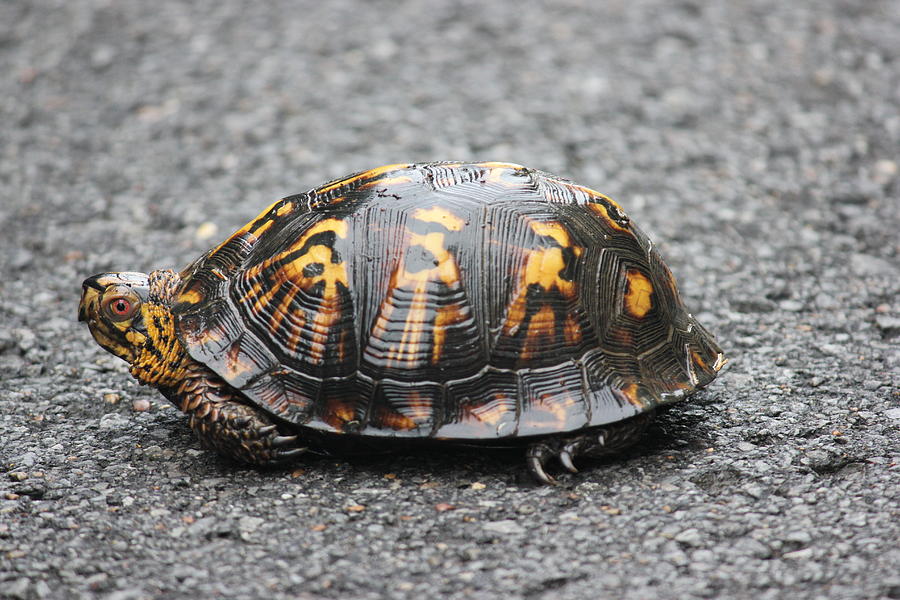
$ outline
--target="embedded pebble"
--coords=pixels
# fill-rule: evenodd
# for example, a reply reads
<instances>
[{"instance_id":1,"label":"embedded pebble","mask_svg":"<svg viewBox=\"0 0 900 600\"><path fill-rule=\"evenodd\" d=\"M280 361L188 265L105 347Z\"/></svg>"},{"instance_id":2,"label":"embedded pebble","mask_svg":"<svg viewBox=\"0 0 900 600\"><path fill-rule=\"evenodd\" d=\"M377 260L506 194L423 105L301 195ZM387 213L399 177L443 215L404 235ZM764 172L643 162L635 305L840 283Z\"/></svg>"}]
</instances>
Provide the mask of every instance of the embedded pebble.
<instances>
[{"instance_id":1,"label":"embedded pebble","mask_svg":"<svg viewBox=\"0 0 900 600\"><path fill-rule=\"evenodd\" d=\"M264 519L257 517L240 517L238 524L239 529L244 532L251 533L255 531L264 523Z\"/></svg>"},{"instance_id":2,"label":"embedded pebble","mask_svg":"<svg viewBox=\"0 0 900 600\"><path fill-rule=\"evenodd\" d=\"M485 522L482 526L486 532L504 535L516 535L524 533L525 529L514 520L502 520L500 521Z\"/></svg>"},{"instance_id":3,"label":"embedded pebble","mask_svg":"<svg viewBox=\"0 0 900 600\"><path fill-rule=\"evenodd\" d=\"M678 542L688 546L697 547L704 545L704 540L702 534L696 529L692 528L683 531L677 534L674 539Z\"/></svg>"},{"instance_id":4,"label":"embedded pebble","mask_svg":"<svg viewBox=\"0 0 900 600\"><path fill-rule=\"evenodd\" d=\"M117 429L124 429L129 426L130 422L129 419L118 413L109 413L100 417L99 425L100 429L104 430Z\"/></svg>"}]
</instances>

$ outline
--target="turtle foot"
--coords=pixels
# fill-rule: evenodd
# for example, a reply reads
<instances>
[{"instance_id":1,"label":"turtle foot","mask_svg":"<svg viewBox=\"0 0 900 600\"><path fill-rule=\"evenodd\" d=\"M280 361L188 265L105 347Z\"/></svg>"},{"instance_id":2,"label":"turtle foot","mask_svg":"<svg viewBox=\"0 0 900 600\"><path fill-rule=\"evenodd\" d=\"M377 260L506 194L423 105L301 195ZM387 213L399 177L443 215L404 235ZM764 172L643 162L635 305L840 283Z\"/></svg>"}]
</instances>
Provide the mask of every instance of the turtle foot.
<instances>
[{"instance_id":1,"label":"turtle foot","mask_svg":"<svg viewBox=\"0 0 900 600\"><path fill-rule=\"evenodd\" d=\"M530 445L526 453L526 463L529 471L538 482L549 485L557 485L558 481L546 472L545 468L554 459L558 460L561 466L572 474L578 471L574 463L575 458L581 456L598 457L614 453L632 444L643 432L652 419L652 412L648 412L619 423L587 429L573 436L565 436L545 438Z\"/></svg>"},{"instance_id":2,"label":"turtle foot","mask_svg":"<svg viewBox=\"0 0 900 600\"><path fill-rule=\"evenodd\" d=\"M211 449L240 462L262 466L277 465L295 458L307 450L298 436L280 427L265 413L241 401L240 394L219 378L204 368L196 366L174 396L175 403L190 417L189 424L200 440L202 446Z\"/></svg>"}]
</instances>

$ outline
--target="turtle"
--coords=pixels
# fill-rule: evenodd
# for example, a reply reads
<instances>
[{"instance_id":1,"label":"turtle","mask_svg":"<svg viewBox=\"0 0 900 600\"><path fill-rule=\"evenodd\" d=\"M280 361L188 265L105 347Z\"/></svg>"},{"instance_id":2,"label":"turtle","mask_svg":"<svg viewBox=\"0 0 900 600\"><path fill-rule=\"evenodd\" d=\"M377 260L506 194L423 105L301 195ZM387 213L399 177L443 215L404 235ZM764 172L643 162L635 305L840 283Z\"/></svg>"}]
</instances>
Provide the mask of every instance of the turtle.
<instances>
[{"instance_id":1,"label":"turtle","mask_svg":"<svg viewBox=\"0 0 900 600\"><path fill-rule=\"evenodd\" d=\"M354 174L278 201L181 271L105 272L84 280L78 316L101 346L130 364L130 373L141 383L155 387L184 414L203 447L252 465L280 464L307 452L335 453L425 441L450 444L523 447L527 469L540 483L555 483L550 462L576 473L575 458L611 454L638 440L655 412L710 384L727 360L713 336L685 309L673 275L650 240L609 196L542 171L501 162L391 164Z\"/></svg>"}]
</instances>

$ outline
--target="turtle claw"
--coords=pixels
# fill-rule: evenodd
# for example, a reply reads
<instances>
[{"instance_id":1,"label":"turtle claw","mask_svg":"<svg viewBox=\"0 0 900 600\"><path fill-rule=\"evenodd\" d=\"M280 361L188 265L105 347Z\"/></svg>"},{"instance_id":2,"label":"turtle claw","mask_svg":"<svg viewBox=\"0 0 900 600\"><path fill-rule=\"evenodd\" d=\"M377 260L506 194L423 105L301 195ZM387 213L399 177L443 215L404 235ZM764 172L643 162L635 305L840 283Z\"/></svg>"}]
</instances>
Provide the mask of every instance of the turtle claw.
<instances>
[{"instance_id":1,"label":"turtle claw","mask_svg":"<svg viewBox=\"0 0 900 600\"><path fill-rule=\"evenodd\" d=\"M298 435L279 435L275 425L258 427L255 431L256 436L252 438L245 438L241 446L242 450L241 455L235 456L240 461L261 466L276 466L295 458L306 452L308 448L298 446Z\"/></svg>"},{"instance_id":2,"label":"turtle claw","mask_svg":"<svg viewBox=\"0 0 900 600\"><path fill-rule=\"evenodd\" d=\"M535 479L541 483L548 485L558 485L556 479L546 473L544 467L544 463L548 458L554 454L554 450L545 444L539 443L529 446L526 457L526 463L530 472Z\"/></svg>"},{"instance_id":3,"label":"turtle claw","mask_svg":"<svg viewBox=\"0 0 900 600\"><path fill-rule=\"evenodd\" d=\"M573 460L579 456L600 457L613 453L627 446L637 438L652 418L652 413L646 413L622 423L609 426L592 428L572 437L551 437L535 443L528 447L526 455L526 464L533 477L539 482L550 485L558 485L558 481L546 472L545 467L552 458L556 459L564 469L572 473L578 472Z\"/></svg>"},{"instance_id":4,"label":"turtle claw","mask_svg":"<svg viewBox=\"0 0 900 600\"><path fill-rule=\"evenodd\" d=\"M577 473L578 469L574 466L572 454L571 455L569 445L568 445L562 449L559 454L559 460L563 467L567 469L570 473Z\"/></svg>"},{"instance_id":5,"label":"turtle claw","mask_svg":"<svg viewBox=\"0 0 900 600\"><path fill-rule=\"evenodd\" d=\"M299 457L307 452L308 448L304 447L299 448L295 448L288 450L278 451L277 456L277 461L287 461Z\"/></svg>"},{"instance_id":6,"label":"turtle claw","mask_svg":"<svg viewBox=\"0 0 900 600\"><path fill-rule=\"evenodd\" d=\"M552 477L547 474L543 467L541 460L537 457L529 457L527 460L527 464L530 472L538 481L547 485L558 485L558 482Z\"/></svg>"},{"instance_id":7,"label":"turtle claw","mask_svg":"<svg viewBox=\"0 0 900 600\"><path fill-rule=\"evenodd\" d=\"M270 445L277 448L293 445L298 439L296 435L286 436L279 436L281 435L275 437L270 440Z\"/></svg>"},{"instance_id":8,"label":"turtle claw","mask_svg":"<svg viewBox=\"0 0 900 600\"><path fill-rule=\"evenodd\" d=\"M278 431L270 428L275 426L268 426L260 429L260 431L267 430L268 436L261 437L260 440L265 449L261 452L266 456L264 463L273 464L280 464L291 460L305 453L309 449L298 445L298 435L277 435Z\"/></svg>"}]
</instances>

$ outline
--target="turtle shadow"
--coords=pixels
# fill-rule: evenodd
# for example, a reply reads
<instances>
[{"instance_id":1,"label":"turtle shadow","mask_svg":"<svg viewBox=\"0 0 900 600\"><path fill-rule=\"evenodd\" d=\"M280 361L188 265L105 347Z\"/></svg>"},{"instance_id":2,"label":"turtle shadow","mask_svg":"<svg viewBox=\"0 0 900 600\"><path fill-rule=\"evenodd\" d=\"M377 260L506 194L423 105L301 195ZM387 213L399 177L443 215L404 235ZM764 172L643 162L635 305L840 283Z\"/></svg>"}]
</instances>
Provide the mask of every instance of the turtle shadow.
<instances>
[{"instance_id":1,"label":"turtle shadow","mask_svg":"<svg viewBox=\"0 0 900 600\"><path fill-rule=\"evenodd\" d=\"M261 470L268 472L283 472L301 468L310 476L351 478L361 484L374 479L398 479L422 483L433 482L463 487L475 482L492 482L525 487L540 486L531 476L524 461L529 439L520 438L507 445L476 443L452 443L434 440L414 440L370 446L363 449L313 451L294 462ZM705 407L676 405L661 410L633 445L601 457L581 457L576 461L580 472L571 476L556 464L549 467L560 483L567 486L598 478L591 475L614 465L629 466L641 461L655 461L663 457L671 460L674 455L699 453L709 446L713 438Z\"/></svg>"}]
</instances>

